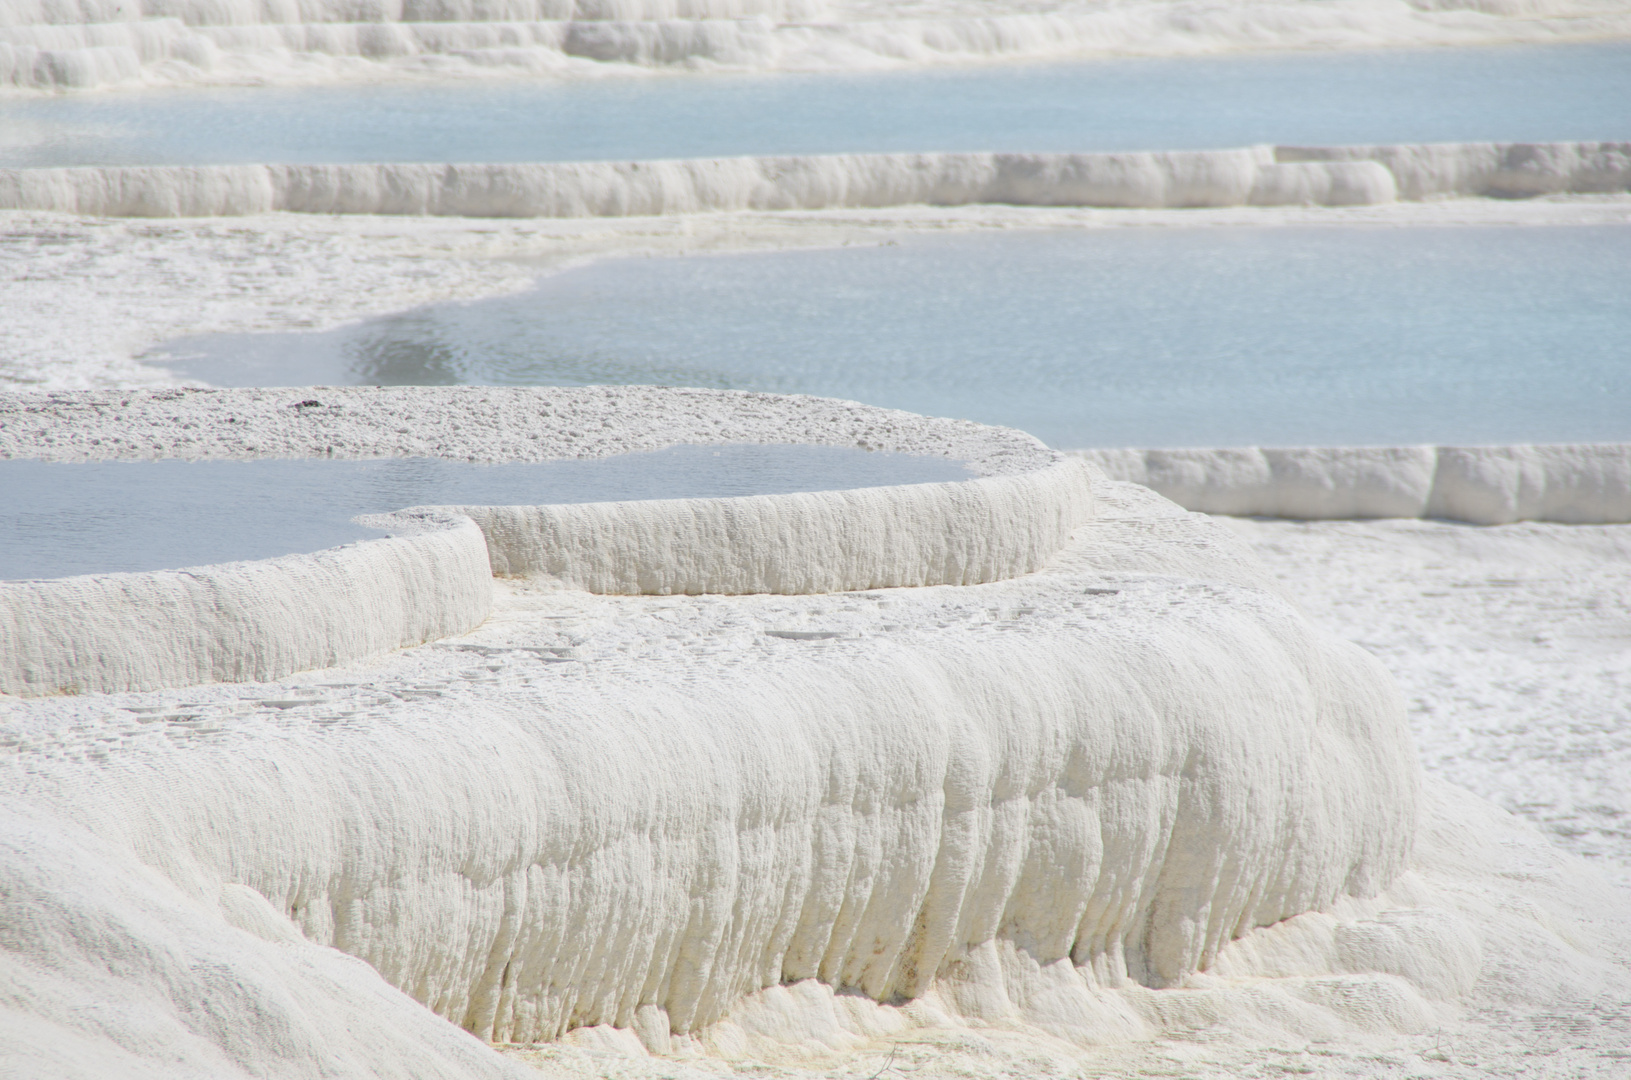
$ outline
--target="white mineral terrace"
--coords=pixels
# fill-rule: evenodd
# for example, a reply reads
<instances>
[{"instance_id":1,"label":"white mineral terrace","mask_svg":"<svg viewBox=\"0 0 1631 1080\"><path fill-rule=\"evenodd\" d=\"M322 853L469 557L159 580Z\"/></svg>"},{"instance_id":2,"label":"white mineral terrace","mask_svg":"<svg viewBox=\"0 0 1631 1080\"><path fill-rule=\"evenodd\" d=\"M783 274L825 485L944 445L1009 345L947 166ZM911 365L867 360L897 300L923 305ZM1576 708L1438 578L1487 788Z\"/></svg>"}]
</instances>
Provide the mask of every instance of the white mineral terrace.
<instances>
[{"instance_id":1,"label":"white mineral terrace","mask_svg":"<svg viewBox=\"0 0 1631 1080\"><path fill-rule=\"evenodd\" d=\"M1106 6L1082 0L985 0L896 4L872 0L166 0L14 0L0 8L0 92L187 84L325 82L427 75L440 78L542 75L572 78L610 70L834 71L917 65L1132 54L1187 55L1243 50L1446 46L1624 38L1631 34L1631 17L1620 0L1343 0L1329 3L1192 1L1186 3L1134 2Z\"/></svg>"},{"instance_id":2,"label":"white mineral terrace","mask_svg":"<svg viewBox=\"0 0 1631 1080\"><path fill-rule=\"evenodd\" d=\"M11 852L17 901L51 875L37 860L51 847L113 854L89 909L60 911L67 922L120 923L128 948L144 949L132 907L165 921L216 913L169 948L215 954L231 975L233 1006L264 1015L235 1036L241 1055L298 1058L332 1036L318 1028L289 1043L290 1007L240 969L269 978L261 945L234 959L229 924L285 943L276 978L315 944L347 950L435 1012L486 1039L532 1041L598 1025L631 1030L653 1049L698 1044L749 994L810 979L884 1003L936 995L968 1017L1034 1016L1058 1034L1143 1030L1148 1021L1120 996L1183 983L1243 932L1351 898L1368 901L1398 877L1414 836L1419 782L1396 690L1368 655L1315 631L1218 534L1129 491L1103 525L1089 528L1086 470L1017 435L809 399L628 390L497 392L471 389L330 392L342 445L385 451L404 437L437 438L440 452L544 454L562 443L583 454L684 431L962 449L988 477L924 492L1071 474L1015 503L906 502L909 489L879 488L839 528L729 519L720 535L761 548L785 531L791 557L827 561L828 598L696 599L672 640L669 609L630 608L605 648L552 625L585 596L512 585L483 627L382 663L431 666L412 685L292 686L269 698L207 686L186 691L198 712L132 713L131 745L84 754L56 743L136 698L58 698L19 708L12 778L26 794ZM115 430L222 454L333 444L282 391L18 401L5 432L13 453L64 429L90 445ZM1453 969L1372 1002L1409 1016L1468 977L1465 932L1431 925L1381 947L1436 950ZM938 561L906 591L845 579L846 544L884 553L901 533L926 537ZM1026 516L1046 518L1048 569L1034 551L984 574L996 593L943 552L948 536L999 545L1030 530ZM612 547L650 524L613 503L552 524L565 541L575 528ZM188 964L143 971L120 991L196 995ZM129 1033L101 1027L66 1040L76 1054L130 1054ZM70 963L54 931L27 939L25 972ZM55 1068L65 1040L18 1032ZM429 1018L392 1034L431 1054ZM340 1018L358 991L330 986ZM30 985L32 1008L49 1010L49 987Z\"/></svg>"},{"instance_id":3,"label":"white mineral terrace","mask_svg":"<svg viewBox=\"0 0 1631 1080\"><path fill-rule=\"evenodd\" d=\"M598 459L686 444L809 444L934 456L967 465L969 480L788 494L555 505L412 505L366 519L392 534L318 552L173 570L0 581L0 1077L31 1080L1028 1079L1622 1080L1631 1073L1631 442L1432 446L1431 441L1628 438L1567 410L1612 393L1615 374L1561 379L1546 365L1574 347L1540 333L1532 370L1574 390L1561 426L1392 426L1353 438L1423 445L1271 446L1343 435L1169 426L1131 450L1103 430L1069 440L818 397L644 387L189 387L184 353L207 336L319 331L517 292L593 260L878 246L950 232L1328 228L1335 232L1495 226L1610 245L1631 219L1631 141L1614 106L1631 0L0 0L0 138L12 166L0 169L0 460L437 458L466 464ZM855 382L809 382L702 367L627 366L636 342L607 316L595 360L576 375L451 374L462 381L641 381L799 389L914 405ZM1524 292L1546 269L1476 264L1479 282L1514 281L1490 303L1425 301L1463 342L1517 341L1484 315L1525 306L1611 342L1624 317ZM1292 314L1365 313L1426 366L1436 354L1352 287ZM420 381L270 365L260 382ZM634 319L657 287L626 272L606 288ZM1228 353L1197 332L1176 347L1220 371ZM1315 316L1295 350L1355 339ZM1150 294L1198 310L1183 282L1154 279ZM913 105L962 79L938 121ZM724 341L728 322L688 309L680 317ZM743 293L807 299L798 289L755 280ZM215 138L224 126L275 133L263 143ZM1320 418L1355 400L1332 378ZM1294 109L1267 88L1310 86ZM868 331L852 307L831 323Z\"/></svg>"},{"instance_id":4,"label":"white mineral terrace","mask_svg":"<svg viewBox=\"0 0 1631 1080\"><path fill-rule=\"evenodd\" d=\"M1220 1025L1253 1038L1396 1039L1448 1025L1475 1003L1621 999L1627 979L1606 961L1605 888L1465 795L1422 782L1398 691L1373 656L1310 625L1231 531L1013 432L812 398L630 388L306 390L7 396L0 417L4 453L73 461L89 457L436 454L486 460L592 457L681 440L796 440L957 455L981 478L963 482L838 496L801 518L781 496L658 504L590 504L563 518L546 506L471 525L231 569L244 581L274 573L327 615L284 613L316 641L340 612L367 627L483 581L485 607L418 648L378 655L378 640L302 675L215 671L180 691L2 698L6 978L13 992L0 1031L25 1075L524 1075L528 1069L480 1044L565 1039L546 1065L597 1070L608 1054L711 1066L737 1059L831 1059L911 1033L1075 1053ZM493 580L469 557L504 530L543 530L556 540L516 549L593 560L602 544L638 561L654 542L781 544L784 560L830 561L778 595L622 595L584 591L554 571ZM895 561L908 534L939 558L907 588L851 580L846 544ZM430 537L456 540L460 561L394 582L364 555ZM109 575L77 602L148 602L141 590L108 591ZM696 533L682 532L728 504L763 508ZM125 647L166 653L165 635L126 627ZM967 570L982 531L1009 562ZM345 604L357 578L388 602ZM221 598L225 567L190 574Z\"/></svg>"},{"instance_id":5,"label":"white mineral terrace","mask_svg":"<svg viewBox=\"0 0 1631 1080\"><path fill-rule=\"evenodd\" d=\"M1232 150L1066 154L972 153L862 154L618 162L490 164L229 165L0 169L0 208L102 216L183 217L262 214L273 212L563 218L979 204L1148 208L1316 206L1345 207L1440 198L1623 194L1631 191L1631 144L1616 142L1480 143L1317 148L1261 146Z\"/></svg>"},{"instance_id":6,"label":"white mineral terrace","mask_svg":"<svg viewBox=\"0 0 1631 1080\"><path fill-rule=\"evenodd\" d=\"M214 681L264 680L469 631L490 614L490 573L602 593L808 593L1002 580L1039 569L1092 513L1086 467L1017 432L818 399L711 391L663 391L646 388L474 390L316 388L303 390L137 393L115 401L80 397L11 398L0 403L0 452L8 456L153 457L150 440L195 457L378 455L420 441L420 451L484 460L590 457L680 443L821 442L883 450L916 449L968 461L977 479L960 482L741 497L523 507L462 506L371 517L370 522L405 534L308 555L189 569L0 583L0 693L29 694L152 689Z\"/></svg>"},{"instance_id":7,"label":"white mineral terrace","mask_svg":"<svg viewBox=\"0 0 1631 1080\"><path fill-rule=\"evenodd\" d=\"M482 582L485 604L400 652L363 642L319 671L211 673L185 689L0 698L3 879L0 1044L23 1076L525 1076L529 1061L555 1073L707 1075L773 1060L843 1075L873 1075L885 1047L929 1047L936 1067L1050 1069L1116 1050L1132 1070L1157 1046L1227 1028L1213 1060L1291 1039L1379 1049L1466 1026L1482 1010L1620 1009L1631 997L1617 897L1601 879L1488 805L1421 775L1399 690L1375 657L1313 625L1233 531L1014 432L819 399L647 389L309 389L9 395L0 402L0 451L43 458L434 454L484 461L602 455L680 440L822 442L957 456L978 479L839 494L812 507L791 496L579 507L581 518L535 509L392 540L233 569L308 585L281 616L315 640L338 614L369 628ZM539 566L553 556L674 559L673 541L771 549L798 586L729 596L709 587L650 596ZM395 580L363 556L431 536L463 545L455 561ZM510 549L523 575L493 579L469 557L507 530L533 531ZM3 656L40 631L6 585ZM123 647L160 656L177 645L160 632L127 629ZM147 603L142 589L108 590L109 575L76 602ZM361 578L386 603L346 605L347 578ZM909 582L876 580L915 550ZM220 598L223 567L189 575ZM561 1041L504 1056L483 1045Z\"/></svg>"},{"instance_id":8,"label":"white mineral terrace","mask_svg":"<svg viewBox=\"0 0 1631 1080\"><path fill-rule=\"evenodd\" d=\"M1631 443L1457 447L1420 446L1374 447L1178 449L1152 450L1116 449L1076 451L1111 477L1144 485L1190 510L1219 514L1300 519L1433 518L1493 526L1528 520L1582 524L1631 523Z\"/></svg>"}]
</instances>

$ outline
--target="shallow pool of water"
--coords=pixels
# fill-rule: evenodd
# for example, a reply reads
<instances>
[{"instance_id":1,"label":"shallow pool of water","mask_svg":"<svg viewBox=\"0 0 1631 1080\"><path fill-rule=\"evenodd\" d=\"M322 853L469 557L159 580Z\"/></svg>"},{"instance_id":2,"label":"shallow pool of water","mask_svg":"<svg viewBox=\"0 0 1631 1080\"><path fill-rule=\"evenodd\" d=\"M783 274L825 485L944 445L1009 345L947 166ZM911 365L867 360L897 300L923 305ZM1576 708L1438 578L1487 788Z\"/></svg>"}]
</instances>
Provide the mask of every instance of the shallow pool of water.
<instances>
[{"instance_id":1,"label":"shallow pool of water","mask_svg":"<svg viewBox=\"0 0 1631 1080\"><path fill-rule=\"evenodd\" d=\"M0 166L232 163L549 161L877 151L1072 151L1229 147L1265 142L1328 144L1489 140L1522 141L1631 138L1631 44L1606 44L1109 59L1081 62L858 74L613 78L582 82L512 80L478 83L163 90L8 101L0 116Z\"/></svg>"},{"instance_id":2,"label":"shallow pool of water","mask_svg":"<svg viewBox=\"0 0 1631 1080\"><path fill-rule=\"evenodd\" d=\"M826 446L734 444L717 446L683 446L606 458L525 464L479 465L435 459L202 461L55 463L26 460L0 460L0 580L62 577L76 574L167 569L315 551L383 534L352 523L354 515L436 504L509 505L732 496L969 479L972 474L951 459Z\"/></svg>"},{"instance_id":3,"label":"shallow pool of water","mask_svg":"<svg viewBox=\"0 0 1631 1080\"><path fill-rule=\"evenodd\" d=\"M327 333L216 336L171 344L177 372L221 385L646 383L809 393L1017 427L1060 447L1621 440L1631 432L1631 226L1567 227L1119 229L917 237L889 246L742 255L608 260L545 278L530 292L482 302L433 306Z\"/></svg>"}]
</instances>

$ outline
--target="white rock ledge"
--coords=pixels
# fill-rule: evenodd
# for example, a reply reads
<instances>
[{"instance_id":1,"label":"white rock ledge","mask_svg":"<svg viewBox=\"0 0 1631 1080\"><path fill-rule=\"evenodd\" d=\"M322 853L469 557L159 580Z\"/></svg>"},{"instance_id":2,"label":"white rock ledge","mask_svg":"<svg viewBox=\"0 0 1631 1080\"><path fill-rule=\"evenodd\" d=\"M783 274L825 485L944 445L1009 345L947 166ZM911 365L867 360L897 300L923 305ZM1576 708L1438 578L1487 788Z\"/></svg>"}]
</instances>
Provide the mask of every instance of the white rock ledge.
<instances>
[{"instance_id":1,"label":"white rock ledge","mask_svg":"<svg viewBox=\"0 0 1631 1080\"><path fill-rule=\"evenodd\" d=\"M1090 469L1017 432L811 398L634 387L497 391L481 388L247 390L125 395L117 406L88 394L0 398L0 453L29 457L276 456L304 445L388 453L408 428L444 428L433 454L473 458L594 456L679 442L797 441L955 454L984 476L969 481L749 497L545 506L418 508L369 520L413 534L313 554L184 570L0 583L0 692L21 695L139 690L213 682L266 680L468 631L489 614L490 571L601 593L802 593L996 581L1038 570L1092 514Z\"/></svg>"},{"instance_id":2,"label":"white rock ledge","mask_svg":"<svg viewBox=\"0 0 1631 1080\"><path fill-rule=\"evenodd\" d=\"M829 596L610 597L501 584L498 616L471 634L368 664L255 690L280 708L247 709L243 688L195 687L179 717L166 694L0 701L8 752L0 760L0 920L14 929L0 955L0 976L21 1006L0 1016L0 1039L26 1076L513 1076L496 1055L478 1063L447 1022L492 1042L543 1040L610 1024L660 1052L731 1053L725 1033L754 995L811 980L870 1002L930 1001L946 1024L1009 1025L1086 1045L1176 1031L1224 1006L1295 1030L1418 1030L1475 978L1479 961L1458 926L1400 939L1421 977L1398 977L1376 956L1351 952L1329 973L1275 976L1269 965L1319 955L1354 917L1329 918L1285 949L1274 936L1230 963L1228 991L1193 982L1242 934L1387 889L1405 867L1416 831L1421 787L1402 700L1376 658L1319 630L1272 590L1227 529L1127 484L1108 484L1104 508L1042 572L1010 581ZM334 948L368 962L382 982L340 970ZM397 990L427 1007L416 1020Z\"/></svg>"},{"instance_id":3,"label":"white rock ledge","mask_svg":"<svg viewBox=\"0 0 1631 1080\"><path fill-rule=\"evenodd\" d=\"M895 5L853 0L8 0L0 8L0 93L165 85L296 84L403 78L584 77L605 65L612 70L847 71L931 65L1132 55L1183 56L1264 49L1406 48L1625 39L1631 29L1624 7L1609 0L1422 0L1407 5L1361 0L1338 4L1224 3L1039 4L1022 0Z\"/></svg>"},{"instance_id":4,"label":"white rock ledge","mask_svg":"<svg viewBox=\"0 0 1631 1080\"><path fill-rule=\"evenodd\" d=\"M1217 514L1315 519L1380 518L1437 518L1490 526L1526 520L1579 524L1631 523L1631 443L1459 447L1442 446L1180 449L1098 449L1072 452L1116 479L1145 485L1190 510Z\"/></svg>"},{"instance_id":5,"label":"white rock ledge","mask_svg":"<svg viewBox=\"0 0 1631 1080\"><path fill-rule=\"evenodd\" d=\"M1261 146L1219 150L1095 153L943 153L815 155L643 161L486 164L343 164L147 166L0 169L0 208L104 216L153 217L233 216L274 212L538 218L620 217L751 210L763 211L971 204L1153 208L1310 205L1347 206L1451 196L1517 197L1544 194L1622 193L1631 190L1631 144L1620 142L1428 144L1322 148Z\"/></svg>"},{"instance_id":6,"label":"white rock ledge","mask_svg":"<svg viewBox=\"0 0 1631 1080\"><path fill-rule=\"evenodd\" d=\"M540 506L461 506L445 508L471 518L483 529L494 574L540 578L596 593L649 594L823 593L885 587L974 584L1011 578L1040 569L1093 513L1089 469L1082 461L1064 460L1030 473L957 482L745 497Z\"/></svg>"},{"instance_id":7,"label":"white rock ledge","mask_svg":"<svg viewBox=\"0 0 1631 1080\"><path fill-rule=\"evenodd\" d=\"M77 576L50 580L0 582L0 693L24 696L144 690L219 682L264 681L462 633L479 625L490 612L492 586L482 534L468 519L435 514L416 535L382 538L310 554L168 571Z\"/></svg>"}]
</instances>

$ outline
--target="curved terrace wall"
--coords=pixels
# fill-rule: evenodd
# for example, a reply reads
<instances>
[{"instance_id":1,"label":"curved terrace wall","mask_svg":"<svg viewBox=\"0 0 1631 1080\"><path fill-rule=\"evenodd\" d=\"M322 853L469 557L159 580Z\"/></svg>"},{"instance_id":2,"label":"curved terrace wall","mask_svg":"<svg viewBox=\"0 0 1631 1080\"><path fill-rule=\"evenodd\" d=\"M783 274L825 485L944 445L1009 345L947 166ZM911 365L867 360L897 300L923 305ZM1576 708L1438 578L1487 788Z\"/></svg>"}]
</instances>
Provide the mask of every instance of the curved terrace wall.
<instances>
[{"instance_id":1,"label":"curved terrace wall","mask_svg":"<svg viewBox=\"0 0 1631 1080\"><path fill-rule=\"evenodd\" d=\"M465 433L436 447L501 456L595 456L681 441L728 443L754 437L966 454L979 479L962 482L729 498L543 506L424 508L368 520L415 533L307 555L181 570L0 583L0 692L32 695L264 680L468 631L489 613L490 573L548 578L561 585L601 593L799 593L995 581L1038 570L1092 514L1090 471L1021 433L818 399L641 388L497 391L472 389L311 389L127 396L116 412L90 395L18 396L0 406L0 447L8 456L83 457L64 430L103 457L122 456L113 433L142 433L141 447L205 457L277 456L319 431L378 451L415 427ZM201 432L214 441L176 445L183 432Z\"/></svg>"},{"instance_id":2,"label":"curved terrace wall","mask_svg":"<svg viewBox=\"0 0 1631 1080\"><path fill-rule=\"evenodd\" d=\"M299 452L439 453L483 460L605 455L680 441L818 441L957 457L980 476L967 482L696 502L691 532L674 502L515 509L490 546L540 570L561 549L621 590L620 559L676 564L688 580L814 589L889 567L948 585L846 595L641 599L494 589L502 617L435 647L273 687L194 686L179 716L170 695L7 701L0 771L0 907L19 911L0 974L26 1004L0 1021L32 1073L70 1075L277 1074L515 1075L444 1021L491 1042L552 1039L586 1028L661 1052L728 1053L733 1009L794 984L816 1003L789 1012L796 1026L841 995L865 1007L928 997L950 1026L1003 1025L1085 1043L1152 1037L1220 999L1254 1015L1407 1030L1478 977L1459 924L1409 934L1414 982L1361 951L1329 972L1284 977L1274 942L1230 968L1239 991L1194 982L1236 938L1315 910L1378 896L1405 870L1417 829L1421 782L1401 697L1376 658L1312 625L1240 551L1231 531L1128 484L1102 484L1106 514L1088 519L1091 469L1017 432L808 397L633 389L347 388L0 396L0 451L73 460L91 451L224 457ZM470 520L438 514L443 530L281 561L299 567L450 543L466 580L488 586L487 541ZM732 561L781 542L783 571ZM121 1004L93 1015L67 1004L90 993ZM1050 555L1038 573L972 584ZM220 667L187 671L187 679L234 677Z\"/></svg>"},{"instance_id":3,"label":"curved terrace wall","mask_svg":"<svg viewBox=\"0 0 1631 1080\"><path fill-rule=\"evenodd\" d=\"M470 521L443 515L423 523L432 527L415 535L384 538L310 554L167 571L78 576L48 580L0 582L0 693L26 696L143 690L217 682L266 681L464 632L480 624L490 612L492 586L482 534Z\"/></svg>"},{"instance_id":4,"label":"curved terrace wall","mask_svg":"<svg viewBox=\"0 0 1631 1080\"><path fill-rule=\"evenodd\" d=\"M822 593L886 587L970 584L1001 580L1035 571L1068 542L1071 532L1093 514L1089 472L1081 462L1061 461L1036 472L958 482L716 499L661 500L549 506L461 506L447 508L474 519L485 535L494 573L543 578L596 593Z\"/></svg>"}]
</instances>

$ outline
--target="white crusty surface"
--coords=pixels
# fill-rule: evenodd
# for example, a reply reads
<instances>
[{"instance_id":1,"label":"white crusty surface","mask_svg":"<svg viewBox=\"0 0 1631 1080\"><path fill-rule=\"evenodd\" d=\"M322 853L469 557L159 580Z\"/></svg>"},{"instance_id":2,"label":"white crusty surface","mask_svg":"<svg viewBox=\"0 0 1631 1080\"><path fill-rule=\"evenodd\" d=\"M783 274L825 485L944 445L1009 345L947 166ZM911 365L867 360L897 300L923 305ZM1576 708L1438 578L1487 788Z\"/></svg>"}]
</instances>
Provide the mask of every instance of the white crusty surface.
<instances>
[{"instance_id":1,"label":"white crusty surface","mask_svg":"<svg viewBox=\"0 0 1631 1080\"><path fill-rule=\"evenodd\" d=\"M521 1065L505 1065L481 1041L427 1013L421 1004L385 983L371 967L339 951L311 946L253 891L228 885L217 903L201 904L122 848L60 817L42 813L8 793L0 803L0 925L7 927L7 948L0 963L0 1073L15 1077L100 1080L222 1080L226 1078L411 1077L426 1080L524 1080L537 1074Z\"/></svg>"},{"instance_id":2,"label":"white crusty surface","mask_svg":"<svg viewBox=\"0 0 1631 1080\"><path fill-rule=\"evenodd\" d=\"M615 217L751 210L775 211L932 204L1002 203L1049 206L1189 207L1298 204L1363 205L1393 201L1397 190L1387 167L1373 161L1313 161L1278 165L1269 146L1242 149L1078 154L954 153L814 155L612 162L463 164L219 165L0 169L0 209L141 217L237 216L274 212L544 218ZM1566 177L1558 190L1571 190Z\"/></svg>"},{"instance_id":3,"label":"white crusty surface","mask_svg":"<svg viewBox=\"0 0 1631 1080\"><path fill-rule=\"evenodd\" d=\"M1385 166L1396 184L1399 198L1428 199L1472 194L1506 198L1524 198L1561 192L1624 191L1631 176L1631 144L1618 142L1527 143L1470 142L1466 143L1381 145L1337 147L1277 147L1277 159L1282 162L1316 164L1373 162Z\"/></svg>"},{"instance_id":4,"label":"white crusty surface","mask_svg":"<svg viewBox=\"0 0 1631 1080\"><path fill-rule=\"evenodd\" d=\"M1229 520L1230 528L1247 541L1283 587L1320 623L1381 657L1405 692L1424 765L1432 772L1534 822L1557 843L1605 867L1618 880L1631 886L1631 620L1631 526L1528 522L1492 527L1417 520L1312 522Z\"/></svg>"},{"instance_id":5,"label":"white crusty surface","mask_svg":"<svg viewBox=\"0 0 1631 1080\"><path fill-rule=\"evenodd\" d=\"M962 462L977 476L1017 475L1052 465L1062 457L1023 432L965 421L940 419L834 399L735 391L637 386L595 387L309 387L218 390L186 389L0 394L0 456L65 461L112 459L318 457L362 458L424 456L489 463L601 457L689 443L821 444L946 457Z\"/></svg>"},{"instance_id":6,"label":"white crusty surface","mask_svg":"<svg viewBox=\"0 0 1631 1080\"><path fill-rule=\"evenodd\" d=\"M494 574L532 578L596 593L653 594L818 593L888 587L973 584L1012 578L1038 570L1068 543L1072 530L1093 516L1091 469L1081 461L1064 460L1029 473L952 482L710 499L678 499L544 506L452 506L437 510L469 516L483 529Z\"/></svg>"},{"instance_id":7,"label":"white crusty surface","mask_svg":"<svg viewBox=\"0 0 1631 1080\"><path fill-rule=\"evenodd\" d=\"M1185 991L1118 994L1163 1037L1129 1045L1100 1028L1097 1048L1054 1041L1034 1027L958 1026L920 1002L898 1010L865 1011L843 995L823 1001L807 983L768 991L747 1001L709 1035L717 1043L752 1049L743 1059L635 1059L618 1063L619 1076L678 1078L757 1075L767 1057L789 1078L951 1075L985 1078L1074 1073L1120 1080L1170 1074L1203 1080L1302 1075L1325 1077L1590 1078L1621 1080L1631 1040L1631 840L1624 778L1631 755L1631 527L1527 523L1492 528L1417 520L1300 522L1237 520L1226 523L1248 543L1270 575L1319 623L1378 655L1403 686L1428 779L1411 871L1366 910L1346 904L1243 939L1220 956L1216 983L1198 978ZM1468 977L1477 958L1476 983L1455 993L1455 1007L1410 1031L1336 1030L1279 994L1293 971L1328 973L1341 968L1346 961L1435 979ZM1189 552L1185 572L1226 577L1254 564L1244 552L1199 544L1204 520L1142 517L1115 526L1148 536L1162 523L1174 551ZM511 1051L551 1075L602 1076L611 1035L596 1029L551 1046ZM1123 516L1124 485L1102 485L1100 526ZM1415 935L1434 936L1438 948L1414 952ZM1511 817L1467 793L1467 788L1521 816ZM1435 955L1435 977L1412 963ZM1130 566L1130 544L1112 556Z\"/></svg>"},{"instance_id":8,"label":"white crusty surface","mask_svg":"<svg viewBox=\"0 0 1631 1080\"><path fill-rule=\"evenodd\" d=\"M1631 144L1620 142L1412 144L1373 147L1279 148L1267 145L1233 149L1075 153L881 153L655 160L481 164L350 164L111 166L0 169L0 209L128 217L206 217L294 213L536 218L631 217L747 211L785 211L974 204L1151 208L1366 206L1422 198L1626 193L1631 187Z\"/></svg>"},{"instance_id":9,"label":"white crusty surface","mask_svg":"<svg viewBox=\"0 0 1631 1080\"><path fill-rule=\"evenodd\" d=\"M483 623L492 605L487 546L480 531L464 517L431 512L411 516L412 534L373 539L320 552L175 570L81 575L55 579L0 582L0 694L27 696L154 689L203 683L259 681L345 662L468 631Z\"/></svg>"},{"instance_id":10,"label":"white crusty surface","mask_svg":"<svg viewBox=\"0 0 1631 1080\"><path fill-rule=\"evenodd\" d=\"M52 825L16 850L8 871L37 886L50 844L110 845L158 872L192 904L263 937L332 946L367 960L391 984L483 1038L528 1040L605 1027L653 1045L728 1052L730 1010L760 990L812 980L875 1000L931 999L951 1023L1025 1023L1072 1043L1158 1034L1169 1022L1133 1003L1186 984L1240 933L1387 887L1406 863L1415 826L1418 774L1396 691L1370 657L1311 628L1221 528L1124 486L1049 570L1010 582L804 597L603 597L505 584L494 617L471 635L283 683L0 702L8 755L0 764L5 803ZM1410 934L1422 977L1342 974L1275 984L1295 1014L1342 1032L1363 1021L1414 1029L1466 982L1465 935L1454 929ZM187 1012L163 1011L170 1036L70 1018L52 1040L19 1040L31 1070L85 1076L126 1054L198 1062L212 1039ZM141 923L121 904L133 862L85 857L86 919L115 923L144 957ZM290 1076L311 1071L310 1051L286 1039L273 1020L233 1026L239 1059ZM35 988L73 952L59 933L26 934L6 955L12 983ZM139 962L126 981L155 1000L188 1000L187 968ZM3 1022L29 1027L27 1005ZM285 970L278 986L310 985ZM236 982L252 1002L261 982Z\"/></svg>"},{"instance_id":11,"label":"white crusty surface","mask_svg":"<svg viewBox=\"0 0 1631 1080\"><path fill-rule=\"evenodd\" d=\"M1419 47L1626 38L1631 25L1623 0L1347 0L1315 4L1275 0L1096 3L1092 0L292 0L12 0L0 9L0 93L149 85L366 81L403 78L584 77L614 72L829 71L1133 54L1178 56L1241 50Z\"/></svg>"}]
</instances>

